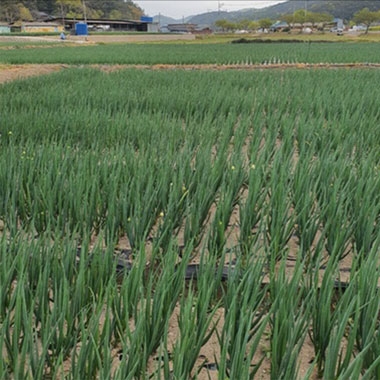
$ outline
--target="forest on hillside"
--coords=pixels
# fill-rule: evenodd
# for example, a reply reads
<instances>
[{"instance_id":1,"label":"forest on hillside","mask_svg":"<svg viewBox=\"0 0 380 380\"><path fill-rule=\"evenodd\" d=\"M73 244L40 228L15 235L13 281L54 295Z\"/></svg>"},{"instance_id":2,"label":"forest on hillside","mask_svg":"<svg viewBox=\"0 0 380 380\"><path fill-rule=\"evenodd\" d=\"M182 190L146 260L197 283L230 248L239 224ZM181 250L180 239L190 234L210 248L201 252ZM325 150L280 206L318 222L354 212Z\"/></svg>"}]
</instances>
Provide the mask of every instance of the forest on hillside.
<instances>
[{"instance_id":1,"label":"forest on hillside","mask_svg":"<svg viewBox=\"0 0 380 380\"><path fill-rule=\"evenodd\" d=\"M245 9L229 12L224 11L220 12L209 12L192 17L188 22L199 24L213 24L218 20L224 19L233 22L238 22L244 20L256 21L264 19L281 20L283 15L290 15L299 10L307 9L307 11L315 13L326 13L334 17L343 19L347 22L352 19L354 14L366 7L371 11L376 11L380 10L380 0L291 0L284 2L263 8L257 9Z\"/></svg>"},{"instance_id":2,"label":"forest on hillside","mask_svg":"<svg viewBox=\"0 0 380 380\"><path fill-rule=\"evenodd\" d=\"M83 17L85 12L88 18L132 19L139 19L143 14L143 10L131 0L1 0L0 5L0 20L10 23L18 21L29 21L38 20L45 17L54 15L60 17Z\"/></svg>"}]
</instances>

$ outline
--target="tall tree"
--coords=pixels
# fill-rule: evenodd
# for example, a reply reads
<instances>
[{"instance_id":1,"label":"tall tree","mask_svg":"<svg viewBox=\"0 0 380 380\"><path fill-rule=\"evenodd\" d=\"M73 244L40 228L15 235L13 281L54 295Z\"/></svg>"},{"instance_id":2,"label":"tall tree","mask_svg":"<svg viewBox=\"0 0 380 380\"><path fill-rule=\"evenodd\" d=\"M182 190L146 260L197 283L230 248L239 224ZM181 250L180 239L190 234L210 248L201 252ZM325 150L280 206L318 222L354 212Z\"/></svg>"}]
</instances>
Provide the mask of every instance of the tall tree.
<instances>
[{"instance_id":1,"label":"tall tree","mask_svg":"<svg viewBox=\"0 0 380 380\"><path fill-rule=\"evenodd\" d=\"M143 13L142 9L130 0L114 0L110 1L98 0L85 0L86 6L89 9L93 11L101 11L104 18L121 19L139 19Z\"/></svg>"},{"instance_id":2,"label":"tall tree","mask_svg":"<svg viewBox=\"0 0 380 380\"><path fill-rule=\"evenodd\" d=\"M0 20L4 20L8 22L13 22L22 18L29 18L28 11L38 12L44 12L51 15L55 15L63 17L83 17L84 13L84 9L86 9L86 13L89 18L110 18L139 19L143 14L143 10L131 0L0 0Z\"/></svg>"},{"instance_id":3,"label":"tall tree","mask_svg":"<svg viewBox=\"0 0 380 380\"><path fill-rule=\"evenodd\" d=\"M265 29L269 29L273 23L273 21L271 19L267 18L263 18L258 21L260 28Z\"/></svg>"},{"instance_id":4,"label":"tall tree","mask_svg":"<svg viewBox=\"0 0 380 380\"><path fill-rule=\"evenodd\" d=\"M82 17L83 15L83 4L81 0L57 0L56 3L56 11L60 13L61 18L70 17L70 18L77 17Z\"/></svg>"},{"instance_id":5,"label":"tall tree","mask_svg":"<svg viewBox=\"0 0 380 380\"><path fill-rule=\"evenodd\" d=\"M127 0L127 1L123 3L126 4L126 8L125 12L126 18L130 18L133 20L138 20L143 14L143 10L134 3L133 2L132 0Z\"/></svg>"},{"instance_id":6,"label":"tall tree","mask_svg":"<svg viewBox=\"0 0 380 380\"><path fill-rule=\"evenodd\" d=\"M365 33L367 34L371 25L372 24L376 21L380 20L380 11L371 11L367 8L363 8L363 9L354 14L353 19L357 24L362 24L366 26L366 31Z\"/></svg>"},{"instance_id":7,"label":"tall tree","mask_svg":"<svg viewBox=\"0 0 380 380\"><path fill-rule=\"evenodd\" d=\"M295 23L304 24L305 22L309 22L313 24L320 23L325 23L329 22L333 20L333 16L327 13L312 12L301 9L296 11L292 14L286 14L281 16L281 19L285 21L290 25L291 25Z\"/></svg>"},{"instance_id":8,"label":"tall tree","mask_svg":"<svg viewBox=\"0 0 380 380\"><path fill-rule=\"evenodd\" d=\"M25 6L22 2L11 2L6 0L0 4L0 19L7 21L8 23L12 23L16 21L31 21L33 18L31 14L30 9Z\"/></svg>"},{"instance_id":9,"label":"tall tree","mask_svg":"<svg viewBox=\"0 0 380 380\"><path fill-rule=\"evenodd\" d=\"M29 8L28 8L21 3L17 5L18 9L18 14L19 20L26 21L32 21L33 19L32 15Z\"/></svg>"},{"instance_id":10,"label":"tall tree","mask_svg":"<svg viewBox=\"0 0 380 380\"><path fill-rule=\"evenodd\" d=\"M12 23L18 19L19 11L17 4L7 3L4 3L0 4L0 19L5 21L9 23Z\"/></svg>"},{"instance_id":11,"label":"tall tree","mask_svg":"<svg viewBox=\"0 0 380 380\"><path fill-rule=\"evenodd\" d=\"M230 21L223 19L215 21L215 26L222 29L223 32L231 31L237 28L236 24Z\"/></svg>"}]
</instances>

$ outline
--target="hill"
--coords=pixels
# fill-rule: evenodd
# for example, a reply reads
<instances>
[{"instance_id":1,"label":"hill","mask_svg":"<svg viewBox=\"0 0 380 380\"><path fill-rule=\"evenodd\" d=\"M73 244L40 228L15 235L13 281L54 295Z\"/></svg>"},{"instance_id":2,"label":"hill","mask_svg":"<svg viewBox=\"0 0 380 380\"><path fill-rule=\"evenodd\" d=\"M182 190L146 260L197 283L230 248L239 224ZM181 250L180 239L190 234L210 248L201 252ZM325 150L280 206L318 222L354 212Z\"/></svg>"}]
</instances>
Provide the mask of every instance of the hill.
<instances>
[{"instance_id":1,"label":"hill","mask_svg":"<svg viewBox=\"0 0 380 380\"><path fill-rule=\"evenodd\" d=\"M308 0L304 1L294 0L290 0L285 2L264 8L258 9L253 8L230 12L210 12L194 16L190 18L189 22L199 24L214 24L216 20L224 19L235 22L241 20L247 19L252 20L257 20L265 18L269 18L273 20L278 20L282 14L291 14L300 9L305 9L305 4L308 11L317 12L326 12L333 15L334 17L341 18L345 20L350 20L356 12L366 7L373 11L380 10L380 1L354 0Z\"/></svg>"},{"instance_id":2,"label":"hill","mask_svg":"<svg viewBox=\"0 0 380 380\"><path fill-rule=\"evenodd\" d=\"M190 22L189 20L195 16L190 16L185 18L177 19L172 18L167 16L161 15L157 15L153 17L153 21L159 23L160 26L171 24L176 24L186 22L184 23Z\"/></svg>"},{"instance_id":3,"label":"hill","mask_svg":"<svg viewBox=\"0 0 380 380\"><path fill-rule=\"evenodd\" d=\"M142 9L130 0L114 0L110 1L104 0L86 0L85 3L80 0L0 0L0 21L5 21L9 23L17 21L31 21L43 18L48 18L53 15L63 17L83 17L83 14L86 12L87 17L94 18L127 19L139 19L143 13Z\"/></svg>"}]
</instances>

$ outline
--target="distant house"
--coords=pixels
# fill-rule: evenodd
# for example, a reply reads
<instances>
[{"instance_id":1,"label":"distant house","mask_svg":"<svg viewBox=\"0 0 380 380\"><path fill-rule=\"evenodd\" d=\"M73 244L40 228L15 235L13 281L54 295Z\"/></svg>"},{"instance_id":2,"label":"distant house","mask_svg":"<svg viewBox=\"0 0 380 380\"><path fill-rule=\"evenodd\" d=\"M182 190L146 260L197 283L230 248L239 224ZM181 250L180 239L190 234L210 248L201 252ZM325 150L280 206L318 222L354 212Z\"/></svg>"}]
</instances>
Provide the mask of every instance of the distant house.
<instances>
[{"instance_id":1,"label":"distant house","mask_svg":"<svg viewBox=\"0 0 380 380\"><path fill-rule=\"evenodd\" d=\"M335 23L337 28L340 29L344 29L344 23L342 19L338 18L334 18L333 23Z\"/></svg>"},{"instance_id":2,"label":"distant house","mask_svg":"<svg viewBox=\"0 0 380 380\"><path fill-rule=\"evenodd\" d=\"M290 28L295 29L300 29L300 31L303 27L303 24L301 23L293 23L289 25L292 27Z\"/></svg>"},{"instance_id":3,"label":"distant house","mask_svg":"<svg viewBox=\"0 0 380 380\"><path fill-rule=\"evenodd\" d=\"M212 32L213 32L211 28L207 26L203 27L199 27L192 33L195 34L212 34Z\"/></svg>"},{"instance_id":4,"label":"distant house","mask_svg":"<svg viewBox=\"0 0 380 380\"><path fill-rule=\"evenodd\" d=\"M36 10L31 10L31 14L33 18L34 21L43 22L49 22L55 20L53 19L55 18L47 13Z\"/></svg>"},{"instance_id":5,"label":"distant house","mask_svg":"<svg viewBox=\"0 0 380 380\"><path fill-rule=\"evenodd\" d=\"M197 24L187 23L181 23L179 24L169 24L168 23L167 28L170 32L179 33L191 33L195 31L197 26Z\"/></svg>"},{"instance_id":6,"label":"distant house","mask_svg":"<svg viewBox=\"0 0 380 380\"><path fill-rule=\"evenodd\" d=\"M9 25L5 23L0 23L0 34L6 34L11 33L11 29L10 25Z\"/></svg>"},{"instance_id":7,"label":"distant house","mask_svg":"<svg viewBox=\"0 0 380 380\"><path fill-rule=\"evenodd\" d=\"M183 33L202 34L208 34L212 33L212 31L207 25L199 26L198 24L186 23L183 23L179 24L169 24L165 27L169 32L176 33ZM161 30L162 32L162 27Z\"/></svg>"},{"instance_id":8,"label":"distant house","mask_svg":"<svg viewBox=\"0 0 380 380\"><path fill-rule=\"evenodd\" d=\"M128 20L122 19L118 20L110 19L86 19L86 20L77 18L73 19L74 18L56 19L65 25L65 31L75 32L75 24L86 22L90 31L107 31L130 32L158 32L158 24L151 21L153 18L143 17L142 16L142 20Z\"/></svg>"},{"instance_id":9,"label":"distant house","mask_svg":"<svg viewBox=\"0 0 380 380\"><path fill-rule=\"evenodd\" d=\"M270 26L269 30L273 32L284 31L282 30L287 29L289 28L289 24L287 22L283 21L278 21L276 22Z\"/></svg>"},{"instance_id":10,"label":"distant house","mask_svg":"<svg viewBox=\"0 0 380 380\"><path fill-rule=\"evenodd\" d=\"M58 33L64 31L64 27L61 25L57 23L45 22L30 22L26 23L22 23L20 27L21 28L21 32L30 33L54 33L54 32Z\"/></svg>"},{"instance_id":11,"label":"distant house","mask_svg":"<svg viewBox=\"0 0 380 380\"><path fill-rule=\"evenodd\" d=\"M330 29L331 30L343 29L345 28L343 20L339 18L334 18L333 21L326 24L326 27Z\"/></svg>"}]
</instances>

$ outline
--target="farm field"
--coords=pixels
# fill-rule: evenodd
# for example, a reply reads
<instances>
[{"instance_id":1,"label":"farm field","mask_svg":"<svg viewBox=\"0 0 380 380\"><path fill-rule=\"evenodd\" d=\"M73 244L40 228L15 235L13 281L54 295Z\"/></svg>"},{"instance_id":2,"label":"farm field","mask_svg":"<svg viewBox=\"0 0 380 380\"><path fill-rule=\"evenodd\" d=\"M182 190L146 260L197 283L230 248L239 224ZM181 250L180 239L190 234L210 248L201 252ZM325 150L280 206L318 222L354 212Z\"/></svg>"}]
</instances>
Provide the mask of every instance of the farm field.
<instances>
[{"instance_id":1,"label":"farm field","mask_svg":"<svg viewBox=\"0 0 380 380\"><path fill-rule=\"evenodd\" d=\"M379 87L380 71L375 68L328 69L243 70L246 57L249 67L267 57L273 67L279 63L318 63L316 49L324 62L335 64L358 62L380 63L374 44L335 44L270 44L216 46L116 45L1 50L3 70L11 70L14 64L54 62L65 65L58 73L0 84L0 343L2 350L0 377L4 379L148 379L376 379L380 377L379 311L380 173ZM153 70L111 65L208 64L240 64L239 70L213 70L205 66ZM88 64L109 64L103 71Z\"/></svg>"},{"instance_id":2,"label":"farm field","mask_svg":"<svg viewBox=\"0 0 380 380\"><path fill-rule=\"evenodd\" d=\"M380 63L380 50L377 43L371 42L352 43L334 42L328 43L307 41L296 43L273 42L269 43L228 43L224 44L220 43L211 44L179 43L161 44L155 43L131 44L105 44L68 46L64 44L38 47L31 49L26 46L18 45L18 49L0 49L0 63L7 64L25 64L29 63L42 64L122 64L145 64L149 65L160 64L249 64L291 63Z\"/></svg>"}]
</instances>

